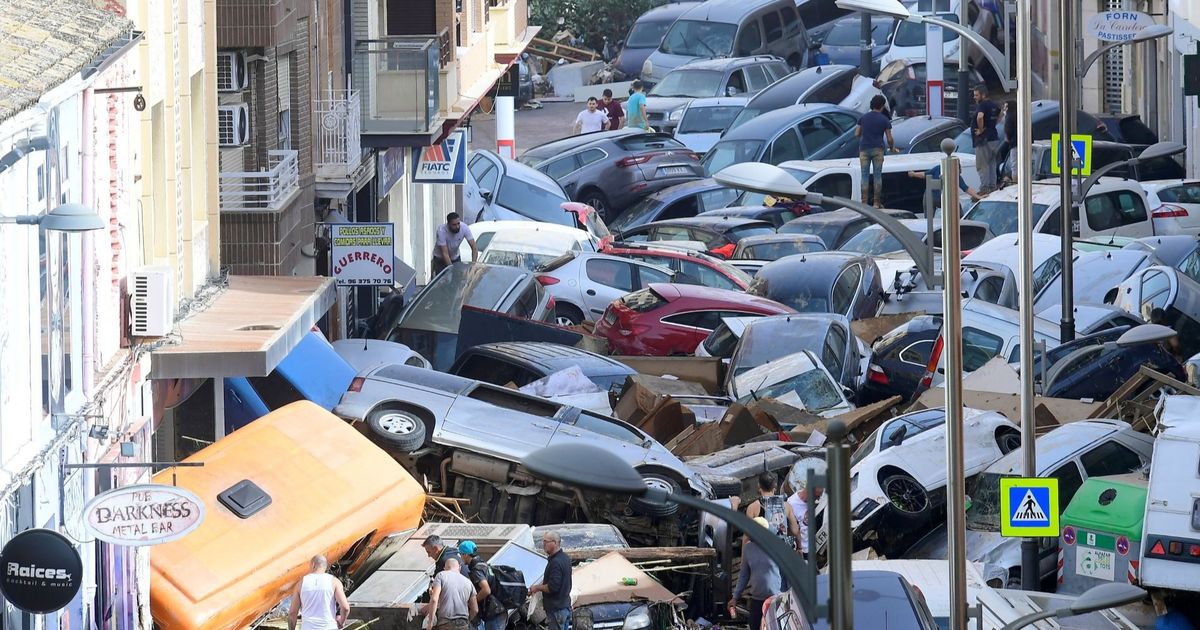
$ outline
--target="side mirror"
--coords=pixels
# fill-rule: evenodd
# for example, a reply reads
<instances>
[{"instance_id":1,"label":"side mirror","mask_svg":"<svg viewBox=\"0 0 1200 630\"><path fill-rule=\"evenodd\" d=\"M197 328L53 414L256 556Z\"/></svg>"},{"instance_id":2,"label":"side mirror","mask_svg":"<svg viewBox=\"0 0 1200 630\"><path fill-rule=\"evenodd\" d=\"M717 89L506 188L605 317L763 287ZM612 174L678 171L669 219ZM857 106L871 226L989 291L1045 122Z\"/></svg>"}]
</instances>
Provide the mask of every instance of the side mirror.
<instances>
[{"instance_id":1,"label":"side mirror","mask_svg":"<svg viewBox=\"0 0 1200 630\"><path fill-rule=\"evenodd\" d=\"M892 446L898 446L902 444L907 434L907 425L903 425L894 433L893 433L889 441Z\"/></svg>"},{"instance_id":2,"label":"side mirror","mask_svg":"<svg viewBox=\"0 0 1200 630\"><path fill-rule=\"evenodd\" d=\"M480 197L487 202L491 202L493 195L492 191L488 190L484 190L480 189L479 192Z\"/></svg>"},{"instance_id":3,"label":"side mirror","mask_svg":"<svg viewBox=\"0 0 1200 630\"><path fill-rule=\"evenodd\" d=\"M726 95L732 97L742 92L736 87L734 86L728 86L726 90Z\"/></svg>"}]
</instances>

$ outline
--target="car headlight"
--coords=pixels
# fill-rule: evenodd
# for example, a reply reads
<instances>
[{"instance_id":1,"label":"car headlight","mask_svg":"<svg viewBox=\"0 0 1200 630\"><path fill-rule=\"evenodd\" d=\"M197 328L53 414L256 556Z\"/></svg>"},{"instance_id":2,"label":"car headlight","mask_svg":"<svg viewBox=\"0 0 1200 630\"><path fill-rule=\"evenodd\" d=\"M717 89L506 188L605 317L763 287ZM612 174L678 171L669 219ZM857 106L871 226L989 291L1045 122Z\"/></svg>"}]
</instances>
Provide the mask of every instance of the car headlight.
<instances>
[{"instance_id":1,"label":"car headlight","mask_svg":"<svg viewBox=\"0 0 1200 630\"><path fill-rule=\"evenodd\" d=\"M683 112L683 108L675 110L670 113L668 119L671 121L678 121L682 118Z\"/></svg>"},{"instance_id":2,"label":"car headlight","mask_svg":"<svg viewBox=\"0 0 1200 630\"><path fill-rule=\"evenodd\" d=\"M649 608L645 606L641 606L630 611L626 616L621 630L640 630L651 627L651 618Z\"/></svg>"},{"instance_id":3,"label":"car headlight","mask_svg":"<svg viewBox=\"0 0 1200 630\"><path fill-rule=\"evenodd\" d=\"M641 76L645 79L647 79L653 75L653 65L650 59L646 59L643 64L642 69Z\"/></svg>"},{"instance_id":4,"label":"car headlight","mask_svg":"<svg viewBox=\"0 0 1200 630\"><path fill-rule=\"evenodd\" d=\"M851 516L852 520L862 520L872 513L880 504L876 501L872 499L863 499L851 512Z\"/></svg>"}]
</instances>

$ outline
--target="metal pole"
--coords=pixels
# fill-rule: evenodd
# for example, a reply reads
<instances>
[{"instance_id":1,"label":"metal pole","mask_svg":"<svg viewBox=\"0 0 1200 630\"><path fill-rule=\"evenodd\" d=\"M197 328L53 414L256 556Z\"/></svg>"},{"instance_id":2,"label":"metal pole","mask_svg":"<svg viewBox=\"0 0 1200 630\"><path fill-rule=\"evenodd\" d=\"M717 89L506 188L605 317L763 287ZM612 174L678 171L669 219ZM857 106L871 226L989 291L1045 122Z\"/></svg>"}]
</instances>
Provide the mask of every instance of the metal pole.
<instances>
[{"instance_id":1,"label":"metal pole","mask_svg":"<svg viewBox=\"0 0 1200 630\"><path fill-rule=\"evenodd\" d=\"M974 125L969 121L970 111L971 86L969 84L970 75L968 65L968 48L971 43L968 38L960 36L958 50L959 54L958 73L957 117L967 123L969 128ZM969 2L960 2L959 23L967 28L971 27L968 14ZM937 61L944 64L944 59Z\"/></svg>"},{"instance_id":2,"label":"metal pole","mask_svg":"<svg viewBox=\"0 0 1200 630\"><path fill-rule=\"evenodd\" d=\"M965 497L962 386L961 294L959 212L955 211L958 202L960 161L954 156L954 140L945 139L941 148L947 155L942 161L942 248L944 287L943 328L946 369L945 380L945 413L947 465L947 508L948 554L950 574L950 629L955 630L966 630L967 614L965 528Z\"/></svg>"},{"instance_id":3,"label":"metal pole","mask_svg":"<svg viewBox=\"0 0 1200 630\"><path fill-rule=\"evenodd\" d=\"M1059 154L1062 165L1060 180L1061 250L1062 267L1060 330L1060 342L1065 343L1074 339L1073 298L1072 215L1074 210L1071 172L1077 163L1072 159L1071 138L1074 132L1074 115L1077 108L1075 85L1075 50L1077 38L1072 0L1062 0L1058 3L1060 28L1060 59L1059 82L1061 95L1060 104L1060 130L1061 145Z\"/></svg>"},{"instance_id":4,"label":"metal pole","mask_svg":"<svg viewBox=\"0 0 1200 630\"><path fill-rule=\"evenodd\" d=\"M1031 2L1019 2L1018 7L1017 31L1018 109L1018 153L1017 166L1019 191L1018 200L1018 218L1020 261L1018 267L1019 274L1020 324L1020 371L1026 377L1021 379L1020 410L1024 477L1036 476L1033 372L1034 347L1033 338L1033 260L1032 146L1031 142L1032 74ZM1027 538L1022 541L1022 576L1023 588L1036 590L1038 560L1036 539Z\"/></svg>"},{"instance_id":5,"label":"metal pole","mask_svg":"<svg viewBox=\"0 0 1200 630\"><path fill-rule=\"evenodd\" d=\"M873 59L872 54L873 48L872 25L872 19L871 14L863 12L860 19L860 66L859 71L862 76L874 78L875 74L873 71Z\"/></svg>"},{"instance_id":6,"label":"metal pole","mask_svg":"<svg viewBox=\"0 0 1200 630\"><path fill-rule=\"evenodd\" d=\"M828 556L830 592L830 628L841 630L852 630L853 618L853 590L851 572L852 563L851 559L852 551L850 522L849 461L849 448L845 441L847 429L843 422L835 420L829 423L827 437L827 476L829 544Z\"/></svg>"}]
</instances>

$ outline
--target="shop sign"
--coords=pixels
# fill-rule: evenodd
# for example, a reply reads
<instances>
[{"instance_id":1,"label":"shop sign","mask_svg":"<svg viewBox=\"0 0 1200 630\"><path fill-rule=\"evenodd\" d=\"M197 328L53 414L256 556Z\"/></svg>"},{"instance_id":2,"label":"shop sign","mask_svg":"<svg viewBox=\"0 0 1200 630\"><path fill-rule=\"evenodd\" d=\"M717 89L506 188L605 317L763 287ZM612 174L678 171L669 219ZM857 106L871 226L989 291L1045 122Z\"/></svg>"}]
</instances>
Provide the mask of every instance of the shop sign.
<instances>
[{"instance_id":1,"label":"shop sign","mask_svg":"<svg viewBox=\"0 0 1200 630\"><path fill-rule=\"evenodd\" d=\"M331 235L331 257L334 277L338 286L391 286L394 282L394 223L339 223L330 225Z\"/></svg>"},{"instance_id":2,"label":"shop sign","mask_svg":"<svg viewBox=\"0 0 1200 630\"><path fill-rule=\"evenodd\" d=\"M1153 18L1147 14L1135 11L1109 11L1098 13L1090 18L1087 24L1087 32L1093 37L1099 40L1109 42L1122 42L1132 40L1139 31L1154 24Z\"/></svg>"},{"instance_id":3,"label":"shop sign","mask_svg":"<svg viewBox=\"0 0 1200 630\"><path fill-rule=\"evenodd\" d=\"M198 527L204 518L204 503L190 491L177 487L158 484L138 484L115 489L94 497L83 509L86 527L99 539L116 545L133 546L145 546L161 544L180 538Z\"/></svg>"},{"instance_id":4,"label":"shop sign","mask_svg":"<svg viewBox=\"0 0 1200 630\"><path fill-rule=\"evenodd\" d=\"M394 147L378 153L378 165L377 169L379 181L379 198L385 197L391 190L404 176L406 165L405 157L408 149L401 147Z\"/></svg>"},{"instance_id":5,"label":"shop sign","mask_svg":"<svg viewBox=\"0 0 1200 630\"><path fill-rule=\"evenodd\" d=\"M427 147L413 148L413 183L463 184L465 180L465 156L467 144L466 130L458 129L451 133L442 142Z\"/></svg>"},{"instance_id":6,"label":"shop sign","mask_svg":"<svg viewBox=\"0 0 1200 630\"><path fill-rule=\"evenodd\" d=\"M0 589L8 602L19 609L32 614L45 614L55 612L69 605L79 591L82 581L82 561L78 552L68 539L55 531L47 529L30 529L18 534L8 541L0 552L0 566L4 566L0 578Z\"/></svg>"}]
</instances>

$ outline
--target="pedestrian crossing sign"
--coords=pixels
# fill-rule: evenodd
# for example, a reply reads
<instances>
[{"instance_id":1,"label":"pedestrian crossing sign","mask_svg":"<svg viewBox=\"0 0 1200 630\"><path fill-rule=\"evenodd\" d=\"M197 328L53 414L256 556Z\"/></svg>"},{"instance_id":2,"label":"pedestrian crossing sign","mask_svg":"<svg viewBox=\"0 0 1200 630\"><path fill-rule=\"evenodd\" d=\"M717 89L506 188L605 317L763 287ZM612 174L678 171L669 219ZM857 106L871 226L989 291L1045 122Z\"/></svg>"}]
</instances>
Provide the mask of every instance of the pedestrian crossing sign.
<instances>
[{"instance_id":1,"label":"pedestrian crossing sign","mask_svg":"<svg viewBox=\"0 0 1200 630\"><path fill-rule=\"evenodd\" d=\"M1069 174L1086 177L1092 173L1092 136L1085 134L1073 134L1068 149L1072 167ZM1051 139L1051 173L1055 175L1061 175L1062 169L1061 133L1053 133Z\"/></svg>"},{"instance_id":2,"label":"pedestrian crossing sign","mask_svg":"<svg viewBox=\"0 0 1200 630\"><path fill-rule=\"evenodd\" d=\"M1059 521L1058 480L1054 478L1026 478L1004 477L1000 481L1001 535L1007 537L1058 537L1060 533Z\"/></svg>"}]
</instances>

